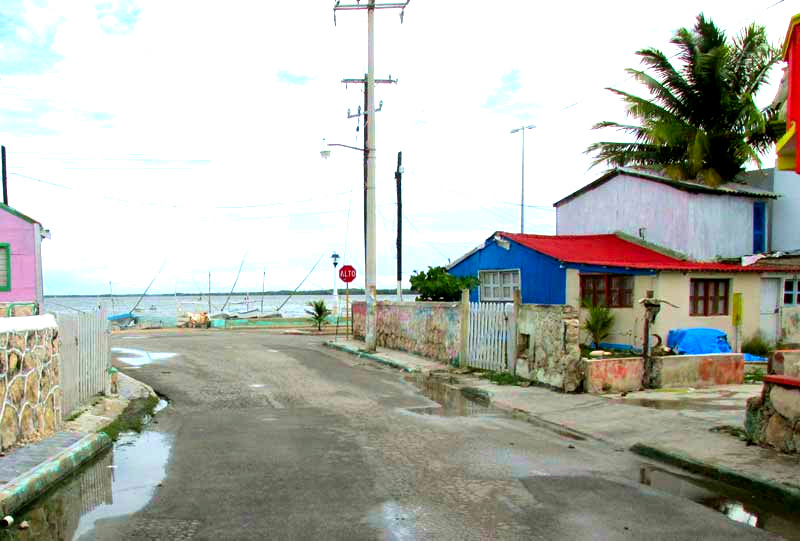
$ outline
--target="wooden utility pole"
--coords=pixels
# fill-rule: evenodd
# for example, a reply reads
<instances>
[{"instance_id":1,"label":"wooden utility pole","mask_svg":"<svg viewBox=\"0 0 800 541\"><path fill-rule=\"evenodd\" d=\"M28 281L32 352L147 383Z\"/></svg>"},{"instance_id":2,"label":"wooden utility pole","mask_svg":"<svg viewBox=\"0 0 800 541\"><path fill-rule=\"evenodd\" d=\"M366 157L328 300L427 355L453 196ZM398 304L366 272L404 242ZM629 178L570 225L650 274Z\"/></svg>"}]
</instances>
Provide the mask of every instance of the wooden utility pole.
<instances>
[{"instance_id":1,"label":"wooden utility pole","mask_svg":"<svg viewBox=\"0 0 800 541\"><path fill-rule=\"evenodd\" d=\"M397 239L396 243L397 257L397 300L402 302L402 213L402 207L401 182L403 170L402 163L402 152L398 152L397 163L397 168L395 173L397 196Z\"/></svg>"},{"instance_id":2,"label":"wooden utility pole","mask_svg":"<svg viewBox=\"0 0 800 541\"><path fill-rule=\"evenodd\" d=\"M2 170L2 179L3 201L3 205L8 205L7 184L6 158L6 150L5 146L0 146L0 159Z\"/></svg>"}]
</instances>

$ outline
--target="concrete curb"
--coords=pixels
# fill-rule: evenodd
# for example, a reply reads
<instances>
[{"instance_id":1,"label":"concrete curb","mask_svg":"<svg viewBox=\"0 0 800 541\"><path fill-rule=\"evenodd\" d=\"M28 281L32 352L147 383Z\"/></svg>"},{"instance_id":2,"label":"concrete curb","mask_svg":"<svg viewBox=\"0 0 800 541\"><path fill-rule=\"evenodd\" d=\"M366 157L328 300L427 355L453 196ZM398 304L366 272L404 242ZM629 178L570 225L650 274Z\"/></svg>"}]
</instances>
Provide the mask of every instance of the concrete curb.
<instances>
[{"instance_id":1,"label":"concrete curb","mask_svg":"<svg viewBox=\"0 0 800 541\"><path fill-rule=\"evenodd\" d=\"M361 358L366 358L391 367L410 373L421 372L418 370L412 369L385 357L375 354L349 347L344 345L329 341L323 343L326 347L354 355Z\"/></svg>"},{"instance_id":2,"label":"concrete curb","mask_svg":"<svg viewBox=\"0 0 800 541\"><path fill-rule=\"evenodd\" d=\"M97 433L87 435L69 447L59 452L42 463L0 487L0 512L1 516L11 515L41 495L103 450L111 446L113 441L104 433Z\"/></svg>"},{"instance_id":3,"label":"concrete curb","mask_svg":"<svg viewBox=\"0 0 800 541\"><path fill-rule=\"evenodd\" d=\"M631 447L630 451L641 456L669 464L735 486L748 490L753 490L794 509L800 510L800 489L758 477L745 475L726 467L713 464L697 459L679 452L640 443L636 443Z\"/></svg>"}]
</instances>

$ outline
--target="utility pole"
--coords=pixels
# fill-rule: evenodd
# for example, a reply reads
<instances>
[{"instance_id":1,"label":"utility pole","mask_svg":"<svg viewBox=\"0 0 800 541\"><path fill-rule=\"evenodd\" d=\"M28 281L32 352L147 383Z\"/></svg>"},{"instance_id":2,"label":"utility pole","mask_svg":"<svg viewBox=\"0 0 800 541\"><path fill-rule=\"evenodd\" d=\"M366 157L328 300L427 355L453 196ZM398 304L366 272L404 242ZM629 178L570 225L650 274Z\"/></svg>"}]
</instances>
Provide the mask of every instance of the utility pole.
<instances>
[{"instance_id":1,"label":"utility pole","mask_svg":"<svg viewBox=\"0 0 800 541\"><path fill-rule=\"evenodd\" d=\"M532 129L536 127L535 125L530 125L528 126L523 126L519 128L512 130L510 133L522 132L522 169L521 192L521 206L520 204L521 220L520 233L524 233L524 164L525 150L524 152L525 144L525 130Z\"/></svg>"},{"instance_id":2,"label":"utility pole","mask_svg":"<svg viewBox=\"0 0 800 541\"><path fill-rule=\"evenodd\" d=\"M367 210L366 223L367 227L366 236L366 263L365 276L366 316L365 349L369 352L375 352L377 339L376 330L377 325L376 264L375 179L376 163L375 132L376 134L375 119L374 86L376 81L374 75L374 13L376 9L398 8L402 10L407 6L408 0L404 2L376 4L375 0L369 0L366 5L356 4L343 5L338 0L334 7L334 24L336 20L336 12L340 10L352 10L367 9L368 15L368 67L366 81L366 106L365 113L368 119L369 127L366 139L367 148L366 152L367 170L367 190L366 204ZM401 11L400 17L402 23L404 11Z\"/></svg>"},{"instance_id":3,"label":"utility pole","mask_svg":"<svg viewBox=\"0 0 800 541\"><path fill-rule=\"evenodd\" d=\"M397 168L395 173L397 196L397 239L396 243L397 255L397 300L402 302L402 213L401 181L403 171L402 162L402 152L398 152L397 163Z\"/></svg>"}]
</instances>

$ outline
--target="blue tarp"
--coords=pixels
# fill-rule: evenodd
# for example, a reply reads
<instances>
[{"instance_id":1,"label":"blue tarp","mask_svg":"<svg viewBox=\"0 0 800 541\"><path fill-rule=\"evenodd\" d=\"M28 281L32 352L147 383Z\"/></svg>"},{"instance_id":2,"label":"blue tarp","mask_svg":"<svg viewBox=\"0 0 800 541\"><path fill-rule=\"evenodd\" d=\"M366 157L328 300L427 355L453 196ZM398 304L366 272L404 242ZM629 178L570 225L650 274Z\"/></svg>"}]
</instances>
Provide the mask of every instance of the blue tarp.
<instances>
[{"instance_id":1,"label":"blue tarp","mask_svg":"<svg viewBox=\"0 0 800 541\"><path fill-rule=\"evenodd\" d=\"M761 362L766 363L768 362L768 358L754 355L748 353L744 353L744 360L747 362Z\"/></svg>"},{"instance_id":2,"label":"blue tarp","mask_svg":"<svg viewBox=\"0 0 800 541\"><path fill-rule=\"evenodd\" d=\"M726 334L718 329L702 328L688 328L686 329L674 329L669 331L667 342L667 346L677 353L682 354L728 353L733 351L728 343Z\"/></svg>"}]
</instances>

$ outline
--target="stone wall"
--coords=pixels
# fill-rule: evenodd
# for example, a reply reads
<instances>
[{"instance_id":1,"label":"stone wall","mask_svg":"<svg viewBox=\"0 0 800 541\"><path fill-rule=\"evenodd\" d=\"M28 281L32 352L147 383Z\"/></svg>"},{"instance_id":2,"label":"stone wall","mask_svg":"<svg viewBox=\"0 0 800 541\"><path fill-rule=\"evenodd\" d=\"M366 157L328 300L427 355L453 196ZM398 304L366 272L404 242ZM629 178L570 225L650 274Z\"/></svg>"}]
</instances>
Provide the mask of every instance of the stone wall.
<instances>
[{"instance_id":1,"label":"stone wall","mask_svg":"<svg viewBox=\"0 0 800 541\"><path fill-rule=\"evenodd\" d=\"M377 346L413 353L448 364L457 364L460 351L460 302L402 302L380 301L376 305L377 315ZM365 322L366 306L365 302L353 302L352 307L354 336L361 339L365 338Z\"/></svg>"},{"instance_id":2,"label":"stone wall","mask_svg":"<svg viewBox=\"0 0 800 541\"><path fill-rule=\"evenodd\" d=\"M627 357L625 358L601 358L583 359L585 373L584 390L589 393L630 392L642 389L644 370L644 361L642 357Z\"/></svg>"},{"instance_id":3,"label":"stone wall","mask_svg":"<svg viewBox=\"0 0 800 541\"><path fill-rule=\"evenodd\" d=\"M2 401L0 412L0 447L4 450L12 445L54 433L61 425L61 399L58 327L52 315L0 319L0 394Z\"/></svg>"},{"instance_id":4,"label":"stone wall","mask_svg":"<svg viewBox=\"0 0 800 541\"><path fill-rule=\"evenodd\" d=\"M762 395L748 399L745 424L745 430L750 441L759 445L772 447L782 452L795 453L800 453L800 389L787 386L766 382L763 384Z\"/></svg>"},{"instance_id":5,"label":"stone wall","mask_svg":"<svg viewBox=\"0 0 800 541\"><path fill-rule=\"evenodd\" d=\"M800 307L783 306L780 310L781 332L781 341L787 344L800 344Z\"/></svg>"},{"instance_id":6,"label":"stone wall","mask_svg":"<svg viewBox=\"0 0 800 541\"><path fill-rule=\"evenodd\" d=\"M778 350L773 353L768 366L768 373L773 374L786 376L800 378L800 350Z\"/></svg>"},{"instance_id":7,"label":"stone wall","mask_svg":"<svg viewBox=\"0 0 800 541\"><path fill-rule=\"evenodd\" d=\"M517 374L522 377L551 386L566 392L573 392L579 390L584 376L580 355L579 338L580 327L577 310L569 305L542 305L527 304L520 305L517 315L517 327L518 333L517 342L519 354L516 365Z\"/></svg>"},{"instance_id":8,"label":"stone wall","mask_svg":"<svg viewBox=\"0 0 800 541\"><path fill-rule=\"evenodd\" d=\"M0 305L0 317L20 317L37 315L39 313L38 308L38 304L34 302L26 303L10 303L2 302Z\"/></svg>"},{"instance_id":9,"label":"stone wall","mask_svg":"<svg viewBox=\"0 0 800 541\"><path fill-rule=\"evenodd\" d=\"M676 387L694 387L698 388L730 384L741 384L744 380L744 354L732 354L723 354L683 355L669 356L655 356L652 360L652 371L648 378L651 386L655 388Z\"/></svg>"}]
</instances>

